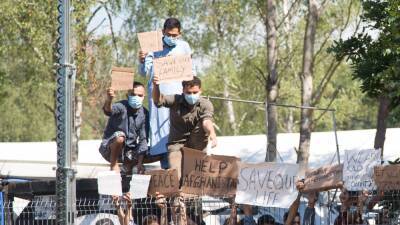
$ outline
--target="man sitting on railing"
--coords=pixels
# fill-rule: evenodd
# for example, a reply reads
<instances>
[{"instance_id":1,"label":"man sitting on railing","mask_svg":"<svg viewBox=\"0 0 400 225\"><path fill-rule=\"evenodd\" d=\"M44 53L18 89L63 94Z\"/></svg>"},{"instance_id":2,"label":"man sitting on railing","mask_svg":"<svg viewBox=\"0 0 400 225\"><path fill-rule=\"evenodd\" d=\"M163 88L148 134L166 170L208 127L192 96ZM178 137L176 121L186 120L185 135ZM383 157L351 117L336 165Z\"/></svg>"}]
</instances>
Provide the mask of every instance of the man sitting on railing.
<instances>
[{"instance_id":1,"label":"man sitting on railing","mask_svg":"<svg viewBox=\"0 0 400 225\"><path fill-rule=\"evenodd\" d=\"M107 91L107 98L104 104L103 109L105 115L110 116L104 133L103 138L99 151L106 160L110 162L110 169L119 172L118 161L122 161L126 169L130 171L133 164L137 165L138 174L144 173L143 159L145 154L148 149L147 143L148 111L142 105L145 94L145 87L140 82L134 82L133 89L129 90L127 95L127 99L112 104L112 101L115 95L113 89L109 88Z\"/></svg>"}]
</instances>

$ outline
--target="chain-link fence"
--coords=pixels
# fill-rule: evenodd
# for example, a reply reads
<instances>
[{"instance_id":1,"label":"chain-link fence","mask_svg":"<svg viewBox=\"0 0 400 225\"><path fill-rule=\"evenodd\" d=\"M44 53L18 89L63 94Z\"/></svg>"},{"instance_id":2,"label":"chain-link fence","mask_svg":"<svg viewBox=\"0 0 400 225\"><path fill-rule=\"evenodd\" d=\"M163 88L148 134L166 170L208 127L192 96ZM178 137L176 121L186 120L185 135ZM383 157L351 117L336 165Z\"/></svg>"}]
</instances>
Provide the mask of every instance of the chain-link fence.
<instances>
[{"instance_id":1,"label":"chain-link fence","mask_svg":"<svg viewBox=\"0 0 400 225\"><path fill-rule=\"evenodd\" d=\"M137 224L205 224L209 225L236 224L249 224L249 218L253 219L256 224L259 220L269 221L273 220L275 224L284 224L284 217L288 209L238 205L232 204L233 198L192 197L188 198L156 198L134 199L131 203L125 199L119 198L114 200L109 196L101 196L97 199L87 199L81 198L76 202L77 216L76 225L116 225L123 224L123 218L127 217L130 225ZM320 193L318 200L312 210L306 196L302 197L298 209L299 217L293 219L294 223L307 224L306 220L315 212L313 220L315 225L332 224L342 225L346 224L400 224L400 191L387 192L379 194L375 192L370 193L354 192L343 193L332 191ZM13 197L2 203L0 210L0 222L4 221L2 225L55 225L55 212L56 208L55 197L51 195L35 196L29 200L21 198ZM258 223L262 225L271 223Z\"/></svg>"}]
</instances>

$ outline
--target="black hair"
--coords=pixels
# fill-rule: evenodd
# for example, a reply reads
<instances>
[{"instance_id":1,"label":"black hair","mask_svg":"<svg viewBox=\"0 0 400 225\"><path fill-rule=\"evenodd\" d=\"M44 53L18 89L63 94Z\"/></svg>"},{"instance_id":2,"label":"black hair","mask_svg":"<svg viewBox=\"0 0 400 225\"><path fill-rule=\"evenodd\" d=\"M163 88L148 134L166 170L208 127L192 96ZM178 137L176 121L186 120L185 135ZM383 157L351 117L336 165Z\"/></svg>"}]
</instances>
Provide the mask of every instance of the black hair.
<instances>
[{"instance_id":1,"label":"black hair","mask_svg":"<svg viewBox=\"0 0 400 225\"><path fill-rule=\"evenodd\" d=\"M201 88L201 81L198 77L194 76L192 80L186 81L182 81L182 87L185 88L187 86L191 87L195 86L199 86L197 87Z\"/></svg>"},{"instance_id":2,"label":"black hair","mask_svg":"<svg viewBox=\"0 0 400 225\"><path fill-rule=\"evenodd\" d=\"M179 32L181 31L181 24L179 20L175 18L169 18L165 20L163 29L165 30L167 29L171 29L178 28Z\"/></svg>"},{"instance_id":3,"label":"black hair","mask_svg":"<svg viewBox=\"0 0 400 225\"><path fill-rule=\"evenodd\" d=\"M289 212L285 212L284 216L283 217L283 218L284 221L285 223L288 218ZM300 217L300 216L299 212L296 212L296 216Z\"/></svg>"},{"instance_id":4,"label":"black hair","mask_svg":"<svg viewBox=\"0 0 400 225\"><path fill-rule=\"evenodd\" d=\"M104 218L99 220L94 224L97 225L114 225L113 221L111 219L107 218Z\"/></svg>"},{"instance_id":5,"label":"black hair","mask_svg":"<svg viewBox=\"0 0 400 225\"><path fill-rule=\"evenodd\" d=\"M137 87L138 86L142 86L144 88L146 87L140 82L134 81L133 84L133 88Z\"/></svg>"},{"instance_id":6,"label":"black hair","mask_svg":"<svg viewBox=\"0 0 400 225\"><path fill-rule=\"evenodd\" d=\"M270 224L275 224L275 220L271 215L265 214L258 218L257 223L257 225Z\"/></svg>"}]
</instances>

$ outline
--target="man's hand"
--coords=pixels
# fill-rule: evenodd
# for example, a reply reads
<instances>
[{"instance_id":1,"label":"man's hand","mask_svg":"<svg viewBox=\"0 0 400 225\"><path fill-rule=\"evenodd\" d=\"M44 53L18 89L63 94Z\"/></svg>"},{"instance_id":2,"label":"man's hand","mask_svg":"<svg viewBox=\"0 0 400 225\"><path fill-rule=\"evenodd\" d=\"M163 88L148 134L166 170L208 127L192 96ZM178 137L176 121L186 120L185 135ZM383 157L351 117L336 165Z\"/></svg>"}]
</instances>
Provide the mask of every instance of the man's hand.
<instances>
[{"instance_id":1,"label":"man's hand","mask_svg":"<svg viewBox=\"0 0 400 225\"><path fill-rule=\"evenodd\" d=\"M214 148L217 146L217 141L216 134L214 133L212 134L210 134L211 147Z\"/></svg>"},{"instance_id":2,"label":"man's hand","mask_svg":"<svg viewBox=\"0 0 400 225\"><path fill-rule=\"evenodd\" d=\"M139 52L139 60L142 64L143 62L144 64L145 58L148 53L141 50Z\"/></svg>"},{"instance_id":3,"label":"man's hand","mask_svg":"<svg viewBox=\"0 0 400 225\"><path fill-rule=\"evenodd\" d=\"M152 82L153 82L154 85L159 85L160 81L159 80L159 76L158 75L154 75L153 78Z\"/></svg>"},{"instance_id":4,"label":"man's hand","mask_svg":"<svg viewBox=\"0 0 400 225\"><path fill-rule=\"evenodd\" d=\"M112 101L115 96L115 94L113 88L111 88L111 87L107 89L107 99L110 101Z\"/></svg>"},{"instance_id":5,"label":"man's hand","mask_svg":"<svg viewBox=\"0 0 400 225\"><path fill-rule=\"evenodd\" d=\"M165 204L167 203L164 195L163 195L158 192L154 193L156 194L156 200L155 202L157 206L161 209L166 208L167 205Z\"/></svg>"},{"instance_id":6,"label":"man's hand","mask_svg":"<svg viewBox=\"0 0 400 225\"><path fill-rule=\"evenodd\" d=\"M129 208L133 207L132 206L132 201L130 192L128 192L123 195L123 199L126 201L128 209Z\"/></svg>"},{"instance_id":7,"label":"man's hand","mask_svg":"<svg viewBox=\"0 0 400 225\"><path fill-rule=\"evenodd\" d=\"M141 163L139 164L138 162L137 169L137 173L140 174L144 174L145 170L145 168L143 164Z\"/></svg>"},{"instance_id":8,"label":"man's hand","mask_svg":"<svg viewBox=\"0 0 400 225\"><path fill-rule=\"evenodd\" d=\"M302 180L298 180L296 183L296 189L300 192L302 192L304 190L305 186L304 181Z\"/></svg>"}]
</instances>

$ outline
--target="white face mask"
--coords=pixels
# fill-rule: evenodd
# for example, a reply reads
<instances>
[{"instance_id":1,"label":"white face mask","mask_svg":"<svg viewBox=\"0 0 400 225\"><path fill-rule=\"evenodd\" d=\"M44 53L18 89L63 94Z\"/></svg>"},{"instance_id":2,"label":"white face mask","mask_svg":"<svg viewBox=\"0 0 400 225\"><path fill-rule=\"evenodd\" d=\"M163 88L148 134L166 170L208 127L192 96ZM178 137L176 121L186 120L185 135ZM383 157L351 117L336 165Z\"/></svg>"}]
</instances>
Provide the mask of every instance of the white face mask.
<instances>
[{"instance_id":1,"label":"white face mask","mask_svg":"<svg viewBox=\"0 0 400 225\"><path fill-rule=\"evenodd\" d=\"M138 96L133 96L129 95L128 98L128 103L131 107L135 109L139 109L142 106L143 98Z\"/></svg>"},{"instance_id":2,"label":"white face mask","mask_svg":"<svg viewBox=\"0 0 400 225\"><path fill-rule=\"evenodd\" d=\"M196 104L199 100L200 96L200 93L194 94L186 94L185 92L184 97L185 99L188 104L192 105Z\"/></svg>"}]
</instances>

